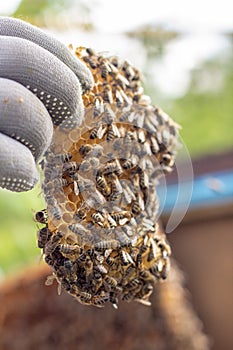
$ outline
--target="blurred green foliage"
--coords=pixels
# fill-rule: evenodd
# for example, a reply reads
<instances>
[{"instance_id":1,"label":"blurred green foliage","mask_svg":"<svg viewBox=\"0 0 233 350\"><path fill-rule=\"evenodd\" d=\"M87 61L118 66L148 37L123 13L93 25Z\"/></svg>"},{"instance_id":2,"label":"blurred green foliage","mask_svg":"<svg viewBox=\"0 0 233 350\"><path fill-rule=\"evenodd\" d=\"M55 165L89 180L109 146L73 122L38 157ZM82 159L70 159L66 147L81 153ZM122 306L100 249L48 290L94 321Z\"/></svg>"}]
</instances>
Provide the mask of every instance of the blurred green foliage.
<instances>
[{"instance_id":1,"label":"blurred green foliage","mask_svg":"<svg viewBox=\"0 0 233 350\"><path fill-rule=\"evenodd\" d=\"M193 72L192 81L188 91L184 96L173 101L168 109L168 111L177 122L182 126L181 135L192 157L196 157L205 154L216 154L228 149L233 148L233 103L232 99L233 85L233 56L228 56L224 61L220 58L206 62L198 70ZM218 83L218 77L222 80ZM219 84L222 86L215 86Z\"/></svg>"},{"instance_id":2,"label":"blurred green foliage","mask_svg":"<svg viewBox=\"0 0 233 350\"><path fill-rule=\"evenodd\" d=\"M40 251L37 247L36 242L36 236L37 226L33 219L34 212L44 207L44 206L39 186L37 188L25 193L14 193L1 189L0 190L0 236L1 240L0 249L0 271L4 273L13 271L29 263L39 263L40 257Z\"/></svg>"}]
</instances>

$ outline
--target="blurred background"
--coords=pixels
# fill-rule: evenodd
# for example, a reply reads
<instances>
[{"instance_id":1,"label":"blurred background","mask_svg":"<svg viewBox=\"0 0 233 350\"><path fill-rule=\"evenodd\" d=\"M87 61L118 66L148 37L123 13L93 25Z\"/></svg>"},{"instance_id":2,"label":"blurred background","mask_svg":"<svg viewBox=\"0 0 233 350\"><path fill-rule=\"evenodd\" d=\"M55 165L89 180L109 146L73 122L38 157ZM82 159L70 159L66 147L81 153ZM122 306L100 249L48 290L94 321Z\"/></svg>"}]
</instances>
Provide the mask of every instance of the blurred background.
<instances>
[{"instance_id":1,"label":"blurred background","mask_svg":"<svg viewBox=\"0 0 233 350\"><path fill-rule=\"evenodd\" d=\"M181 138L185 146L179 151L178 160L185 171L188 153L193 161L194 178L197 182L194 193L194 198L182 224L173 232L168 237L179 265L185 273L187 285L193 296L193 303L204 324L205 330L213 340L213 349L230 350L233 345L231 333L233 306L230 300L233 289L232 280L233 262L230 249L232 243L233 221L233 189L233 104L232 100L233 86L233 20L228 0L214 1L209 0L203 1L199 0L155 1L145 0L141 2L122 0L112 2L105 0L37 0L10 0L0 3L0 15L11 15L25 20L46 30L68 45L91 47L98 51L116 55L128 60L143 72L145 92L151 97L153 103L161 107L177 122L182 125ZM31 264L40 264L40 253L36 245L36 224L33 220L33 213L44 207L40 186L26 194L15 194L0 189L0 274L2 279ZM206 203L201 194L205 192L207 183L212 192ZM161 220L166 224L171 209L166 206ZM177 181L177 177L174 173L168 179L168 185L173 186ZM224 330L218 325L224 324ZM227 177L221 177L227 172Z\"/></svg>"}]
</instances>

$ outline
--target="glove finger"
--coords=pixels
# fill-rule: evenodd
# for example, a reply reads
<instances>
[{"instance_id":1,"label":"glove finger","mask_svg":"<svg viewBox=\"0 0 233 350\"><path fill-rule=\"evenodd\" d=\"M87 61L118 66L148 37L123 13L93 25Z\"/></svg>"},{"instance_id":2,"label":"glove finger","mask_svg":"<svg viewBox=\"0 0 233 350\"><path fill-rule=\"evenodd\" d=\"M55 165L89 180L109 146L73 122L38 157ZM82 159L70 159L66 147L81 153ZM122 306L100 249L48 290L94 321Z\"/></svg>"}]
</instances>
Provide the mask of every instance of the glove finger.
<instances>
[{"instance_id":1,"label":"glove finger","mask_svg":"<svg viewBox=\"0 0 233 350\"><path fill-rule=\"evenodd\" d=\"M67 47L58 40L52 37L43 31L38 28L27 23L21 20L8 17L0 17L0 35L7 36L17 37L26 39L31 41L49 51L58 58L72 70L78 78L82 86L84 92L87 90L92 88L93 84L93 78L91 73L89 69L79 60L76 57Z\"/></svg>"},{"instance_id":2,"label":"glove finger","mask_svg":"<svg viewBox=\"0 0 233 350\"><path fill-rule=\"evenodd\" d=\"M39 158L49 146L51 142L53 133L53 125L50 117L46 109L39 99L22 85L12 80L0 78L0 132L13 138L20 142L29 148L37 162Z\"/></svg>"},{"instance_id":3,"label":"glove finger","mask_svg":"<svg viewBox=\"0 0 233 350\"><path fill-rule=\"evenodd\" d=\"M39 177L34 159L29 149L19 142L1 133L0 134L0 165L1 163L0 172L0 187L16 192L20 192L29 190L33 188L38 181Z\"/></svg>"},{"instance_id":4,"label":"glove finger","mask_svg":"<svg viewBox=\"0 0 233 350\"><path fill-rule=\"evenodd\" d=\"M81 94L81 87L78 79L72 71L67 66L51 53L37 45L27 40L13 37L0 36L0 77L6 78L17 81L32 91L44 104L51 116L54 124L58 125L62 122L64 126L71 126L80 125L83 118L83 104ZM63 121L66 120L66 125Z\"/></svg>"}]
</instances>

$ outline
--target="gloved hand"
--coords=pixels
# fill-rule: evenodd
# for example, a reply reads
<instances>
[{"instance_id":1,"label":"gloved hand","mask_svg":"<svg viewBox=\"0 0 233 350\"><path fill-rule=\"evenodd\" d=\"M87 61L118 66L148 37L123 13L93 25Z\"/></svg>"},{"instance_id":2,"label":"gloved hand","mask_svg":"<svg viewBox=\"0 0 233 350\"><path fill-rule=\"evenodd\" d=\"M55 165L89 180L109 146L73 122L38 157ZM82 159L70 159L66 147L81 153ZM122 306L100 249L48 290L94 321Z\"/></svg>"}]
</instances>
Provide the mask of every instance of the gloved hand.
<instances>
[{"instance_id":1,"label":"gloved hand","mask_svg":"<svg viewBox=\"0 0 233 350\"><path fill-rule=\"evenodd\" d=\"M93 84L93 79L91 73L82 62L78 60L68 48L60 42L39 29L23 21L7 17L0 17L0 186L16 192L26 191L34 187L39 177L36 167L36 162L49 146L52 138L53 124L58 125L63 124L65 128L81 124L83 115L82 93L91 88Z\"/></svg>"}]
</instances>

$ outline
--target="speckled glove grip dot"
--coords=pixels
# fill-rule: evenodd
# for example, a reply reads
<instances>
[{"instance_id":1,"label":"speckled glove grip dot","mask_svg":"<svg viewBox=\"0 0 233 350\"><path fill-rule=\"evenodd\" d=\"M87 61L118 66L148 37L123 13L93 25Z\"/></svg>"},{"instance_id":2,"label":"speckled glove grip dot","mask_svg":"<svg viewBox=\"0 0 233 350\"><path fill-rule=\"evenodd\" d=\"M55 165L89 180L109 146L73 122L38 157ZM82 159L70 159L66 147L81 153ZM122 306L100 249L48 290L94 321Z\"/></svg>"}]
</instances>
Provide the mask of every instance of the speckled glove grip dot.
<instances>
[{"instance_id":1,"label":"speckled glove grip dot","mask_svg":"<svg viewBox=\"0 0 233 350\"><path fill-rule=\"evenodd\" d=\"M80 47L75 50L76 55L91 69L95 83L93 88L82 96L85 109L85 116L81 125L68 130L60 127L56 128L51 146L47 152L43 163L44 179L43 188L47 208L36 214L36 220L45 225L38 231L38 246L42 248L45 260L53 269L54 273L45 283L50 284L55 278L59 285L83 304L102 306L108 301L116 308L119 301L137 301L150 306L149 298L157 282L166 278L169 270L169 262L170 248L157 224L158 204L156 189L159 177L165 172L170 172L173 166L178 135L178 126L170 117L157 107L152 105L148 96L144 95L139 71L126 61L121 62L116 56L108 58L96 53L91 49Z\"/></svg>"}]
</instances>

